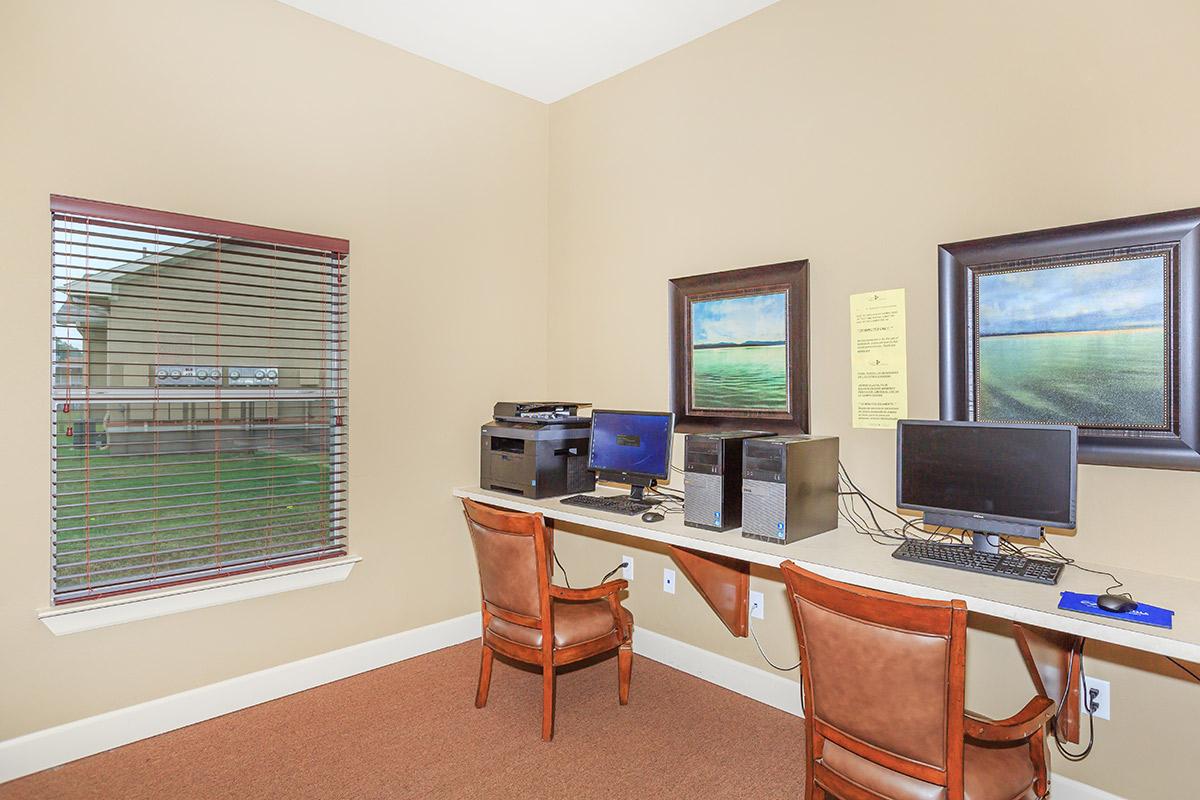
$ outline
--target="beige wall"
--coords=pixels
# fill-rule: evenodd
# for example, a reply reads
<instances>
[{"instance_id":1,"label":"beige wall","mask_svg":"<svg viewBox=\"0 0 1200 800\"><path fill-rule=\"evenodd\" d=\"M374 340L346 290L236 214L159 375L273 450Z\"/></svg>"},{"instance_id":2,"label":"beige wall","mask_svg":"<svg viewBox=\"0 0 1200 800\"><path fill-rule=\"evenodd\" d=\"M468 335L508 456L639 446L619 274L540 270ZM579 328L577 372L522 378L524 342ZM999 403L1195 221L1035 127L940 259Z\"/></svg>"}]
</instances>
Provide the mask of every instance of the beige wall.
<instances>
[{"instance_id":1,"label":"beige wall","mask_svg":"<svg viewBox=\"0 0 1200 800\"><path fill-rule=\"evenodd\" d=\"M667 401L666 278L800 258L811 259L812 411L815 432L839 435L846 467L867 491L886 503L894 496L894 433L851 429L848 295L874 289L907 288L911 414L937 416L936 244L943 242L1200 205L1200 108L1192 100L1200 78L1193 34L1200 29L1200 6L1193 2L838 2L787 0L551 107L550 391L612 407L663 408ZM1200 690L1167 661L1090 647L1089 671L1113 682L1113 721L1097 723L1096 754L1079 766L1055 759L1056 770L1130 798L1189 797ZM1084 466L1080 475L1078 536L1060 546L1088 559L1200 579L1195 509L1200 477L1189 473ZM630 602L640 625L765 668L751 641L732 639L683 579L675 596L661 593L662 554L642 553ZM1013 713L1028 697L1030 683L1003 626L978 624L971 634L969 701L983 713ZM631 548L562 535L559 554L577 582L597 578ZM762 644L778 662L794 657L795 646L780 585L763 572L754 581L768 592Z\"/></svg>"},{"instance_id":2,"label":"beige wall","mask_svg":"<svg viewBox=\"0 0 1200 800\"><path fill-rule=\"evenodd\" d=\"M266 0L176 3L7 1L0 10L0 237L8 257L1 312L8 325L7 459L0 471L6 513L6 556L0 563L0 739L462 614L475 608L473 562L447 487L476 475L475 429L495 399L567 395L616 407L662 408L666 402L666 278L801 257L812 259L813 415L815 431L842 436L843 457L857 480L883 501L892 495L892 434L850 429L847 296L855 291L908 288L911 412L936 415L936 243L1198 204L1200 109L1190 100L1200 74L1192 40L1200 15L1195 3L1128 3L785 2L547 108ZM352 241L352 549L365 559L345 583L55 639L32 614L48 602L48 404L47 377L47 196L55 192L347 237ZM1054 764L1065 773L1131 798L1185 797L1200 691L1158 660L1098 646L1088 664L1114 684L1113 722L1097 724L1097 753L1083 765ZM1195 474L1087 467L1081 469L1079 537L1063 547L1094 560L1200 578L1191 501L1198 492ZM638 557L631 604L640 625L763 668L751 641L732 639L683 578L674 597L659 591L665 554L583 534L559 536L559 554L577 584L597 580L626 552ZM969 699L983 713L1011 713L1028 697L1029 681L1004 627L981 619L971 637ZM754 584L768 593L762 643L779 662L795 655L781 588L769 572L755 572Z\"/></svg>"},{"instance_id":3,"label":"beige wall","mask_svg":"<svg viewBox=\"0 0 1200 800\"><path fill-rule=\"evenodd\" d=\"M5 323L4 459L0 474L5 513L4 556L0 563L0 740L5 738L475 611L473 560L447 487L475 473L478 455L474 431L498 397L542 396L545 386L544 312L547 259L547 108L541 105L267 0L211 2L5 2L0 8L0 235L6 257L0 315ZM350 238L351 244L351 549L364 559L344 583L57 638L35 618L34 609L47 605L49 589L49 353L48 196L53 192Z\"/></svg>"}]
</instances>

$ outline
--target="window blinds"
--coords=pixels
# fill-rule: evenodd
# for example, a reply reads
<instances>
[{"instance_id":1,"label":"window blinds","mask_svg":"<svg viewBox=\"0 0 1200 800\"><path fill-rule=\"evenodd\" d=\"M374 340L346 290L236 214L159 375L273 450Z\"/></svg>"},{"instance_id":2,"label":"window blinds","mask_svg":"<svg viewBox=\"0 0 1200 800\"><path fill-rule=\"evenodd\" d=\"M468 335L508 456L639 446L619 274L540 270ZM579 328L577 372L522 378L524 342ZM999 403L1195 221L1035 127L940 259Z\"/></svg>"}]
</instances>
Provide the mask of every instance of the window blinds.
<instances>
[{"instance_id":1,"label":"window blinds","mask_svg":"<svg viewBox=\"0 0 1200 800\"><path fill-rule=\"evenodd\" d=\"M51 197L52 235L52 404L53 601L60 603L332 557L347 552L347 241L64 197Z\"/></svg>"}]
</instances>

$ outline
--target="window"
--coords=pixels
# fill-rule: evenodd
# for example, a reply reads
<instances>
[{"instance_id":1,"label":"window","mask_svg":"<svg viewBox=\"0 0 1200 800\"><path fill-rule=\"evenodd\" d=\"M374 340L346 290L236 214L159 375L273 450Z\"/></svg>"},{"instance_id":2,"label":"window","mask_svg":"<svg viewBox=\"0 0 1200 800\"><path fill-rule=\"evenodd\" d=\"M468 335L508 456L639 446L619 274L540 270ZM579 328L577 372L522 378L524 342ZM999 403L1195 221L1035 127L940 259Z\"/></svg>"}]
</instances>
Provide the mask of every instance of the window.
<instances>
[{"instance_id":1,"label":"window","mask_svg":"<svg viewBox=\"0 0 1200 800\"><path fill-rule=\"evenodd\" d=\"M56 196L52 200L52 326L53 602L61 603L345 555L347 546L347 241Z\"/></svg>"}]
</instances>

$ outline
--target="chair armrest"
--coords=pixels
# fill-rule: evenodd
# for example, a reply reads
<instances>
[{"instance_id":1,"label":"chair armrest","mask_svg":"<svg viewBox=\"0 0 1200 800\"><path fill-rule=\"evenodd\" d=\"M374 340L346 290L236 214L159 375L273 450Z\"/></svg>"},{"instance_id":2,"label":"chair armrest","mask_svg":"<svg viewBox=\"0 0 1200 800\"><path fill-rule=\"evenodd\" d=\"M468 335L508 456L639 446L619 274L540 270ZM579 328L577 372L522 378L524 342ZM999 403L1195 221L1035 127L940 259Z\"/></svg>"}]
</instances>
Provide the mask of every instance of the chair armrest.
<instances>
[{"instance_id":1,"label":"chair armrest","mask_svg":"<svg viewBox=\"0 0 1200 800\"><path fill-rule=\"evenodd\" d=\"M575 589L558 586L551 584L548 589L552 598L572 601L583 601L594 600L617 594L628 587L628 580L618 579L596 586L583 589Z\"/></svg>"},{"instance_id":2,"label":"chair armrest","mask_svg":"<svg viewBox=\"0 0 1200 800\"><path fill-rule=\"evenodd\" d=\"M964 717L964 732L971 738L988 742L1010 742L1028 739L1045 726L1052 718L1056 712L1056 703L1048 697L1039 695L1031 700L1022 710L1007 719L995 721L969 716Z\"/></svg>"},{"instance_id":3,"label":"chair armrest","mask_svg":"<svg viewBox=\"0 0 1200 800\"><path fill-rule=\"evenodd\" d=\"M583 589L571 589L550 584L549 591L552 598L570 601L585 601L601 599L606 599L613 616L614 623L622 641L628 642L630 634L617 594L628 587L628 580L618 579L596 586Z\"/></svg>"}]
</instances>

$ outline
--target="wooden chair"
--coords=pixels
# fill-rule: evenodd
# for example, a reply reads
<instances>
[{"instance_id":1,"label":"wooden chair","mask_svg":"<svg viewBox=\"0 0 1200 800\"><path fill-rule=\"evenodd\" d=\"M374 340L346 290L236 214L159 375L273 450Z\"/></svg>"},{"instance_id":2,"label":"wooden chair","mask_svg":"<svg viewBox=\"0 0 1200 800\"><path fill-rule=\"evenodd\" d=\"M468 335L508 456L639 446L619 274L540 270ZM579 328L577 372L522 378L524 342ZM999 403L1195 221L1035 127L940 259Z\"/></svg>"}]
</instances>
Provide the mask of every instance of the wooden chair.
<instances>
[{"instance_id":1,"label":"wooden chair","mask_svg":"<svg viewBox=\"0 0 1200 800\"><path fill-rule=\"evenodd\" d=\"M994 721L964 711L967 608L961 599L944 602L911 598L839 583L806 571L789 561L781 564L799 640L806 714L806 800L994 800L1042 800L1049 795L1046 727L1055 712L1055 701L1040 694L1009 719Z\"/></svg>"},{"instance_id":2,"label":"wooden chair","mask_svg":"<svg viewBox=\"0 0 1200 800\"><path fill-rule=\"evenodd\" d=\"M541 666L543 675L543 740L549 741L553 734L555 668L617 649L619 701L624 706L628 701L632 662L633 616L621 605L617 595L629 585L626 580L614 580L588 589L570 589L551 584L552 531L545 526L543 515L508 512L463 499L464 510L479 569L482 600L482 649L476 708L485 707L495 651L522 662Z\"/></svg>"}]
</instances>

